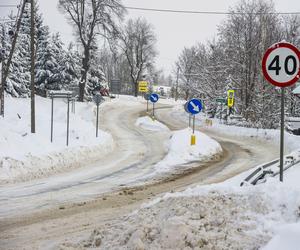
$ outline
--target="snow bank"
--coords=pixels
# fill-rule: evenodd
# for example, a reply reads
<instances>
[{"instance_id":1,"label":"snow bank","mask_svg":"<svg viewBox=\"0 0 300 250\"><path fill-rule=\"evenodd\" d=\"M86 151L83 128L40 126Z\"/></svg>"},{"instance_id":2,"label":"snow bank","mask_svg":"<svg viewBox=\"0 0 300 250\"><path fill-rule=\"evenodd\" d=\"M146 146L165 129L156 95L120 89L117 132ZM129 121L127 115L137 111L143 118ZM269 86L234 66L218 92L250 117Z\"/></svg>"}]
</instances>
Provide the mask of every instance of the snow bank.
<instances>
[{"instance_id":1,"label":"snow bank","mask_svg":"<svg viewBox=\"0 0 300 250\"><path fill-rule=\"evenodd\" d=\"M156 172L159 173L166 172L171 170L178 165L184 164L189 162L198 161L206 161L214 159L218 157L222 154L222 148L218 142L212 139L203 133L195 130L196 141L196 145L190 146L192 130L188 129L183 130L175 131L172 136L168 144L168 153L162 161L155 165Z\"/></svg>"},{"instance_id":2,"label":"snow bank","mask_svg":"<svg viewBox=\"0 0 300 250\"><path fill-rule=\"evenodd\" d=\"M249 137L258 139L262 140L271 141L279 145L280 139L280 129L263 129L242 127L231 125L226 125L220 123L219 119L209 119L213 121L212 126L206 126L205 122L208 118L202 113L196 116L196 124L204 127L207 131L211 131L218 134L222 135L226 135L233 136L238 138L245 137ZM289 133L285 132L285 149L289 152L296 150L300 148L300 136L293 135ZM188 122L188 115L184 110L182 105L177 105L172 109L173 116L184 121Z\"/></svg>"},{"instance_id":3,"label":"snow bank","mask_svg":"<svg viewBox=\"0 0 300 250\"><path fill-rule=\"evenodd\" d=\"M168 152L165 158L154 166L155 172L151 174L152 176L158 174L174 170L178 166L191 162L196 161L207 161L215 159L219 157L222 153L222 148L219 143L203 133L195 130L196 141L196 145L191 146L191 140L192 130L188 128L186 129L177 131L173 131L170 140L166 144L167 150ZM168 127L161 123L148 117L139 117L136 122L136 126L139 126L147 130L152 131L169 131Z\"/></svg>"},{"instance_id":4,"label":"snow bank","mask_svg":"<svg viewBox=\"0 0 300 250\"><path fill-rule=\"evenodd\" d=\"M62 100L55 100L54 105L54 130L53 143L50 142L50 130L51 100L38 97L36 99L36 134L30 134L30 99L22 99L6 98L6 103L5 118L0 117L0 183L14 182L27 180L63 171L70 168L80 167L84 161L84 163L92 162L101 156L110 152L113 148L113 141L111 136L107 132L99 131L99 137L95 139L95 114L94 110L95 106L93 103L76 103L76 114L70 113L70 126L69 147L66 146L66 122L67 104Z\"/></svg>"},{"instance_id":5,"label":"snow bank","mask_svg":"<svg viewBox=\"0 0 300 250\"><path fill-rule=\"evenodd\" d=\"M159 122L156 120L154 120L148 116L144 116L146 117L142 117L138 118L135 124L137 126L141 127L146 130L155 131L169 131L169 128L163 124Z\"/></svg>"},{"instance_id":6,"label":"snow bank","mask_svg":"<svg viewBox=\"0 0 300 250\"><path fill-rule=\"evenodd\" d=\"M93 247L97 240L101 249L227 249L258 249L267 244L277 230L279 234L269 244L266 249L295 249L299 242L299 223L293 223L299 220L300 214L300 189L293 189L288 185L282 184L276 185L270 184L243 188L222 183L218 184L191 188L179 193L170 193L143 206L138 210L129 215L113 221L94 231L90 237L75 246ZM287 233L291 233L283 243L280 239ZM280 227L286 223L290 224L289 227Z\"/></svg>"}]
</instances>

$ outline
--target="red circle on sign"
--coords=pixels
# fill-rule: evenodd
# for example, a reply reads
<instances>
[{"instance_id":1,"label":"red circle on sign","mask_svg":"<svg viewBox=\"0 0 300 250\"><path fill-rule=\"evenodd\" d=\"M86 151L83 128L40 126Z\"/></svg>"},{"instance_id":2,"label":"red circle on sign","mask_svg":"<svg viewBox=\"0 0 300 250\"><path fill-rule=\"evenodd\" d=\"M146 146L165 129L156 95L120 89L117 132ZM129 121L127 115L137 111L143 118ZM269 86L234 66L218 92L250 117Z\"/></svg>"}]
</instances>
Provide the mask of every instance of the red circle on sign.
<instances>
[{"instance_id":1,"label":"red circle on sign","mask_svg":"<svg viewBox=\"0 0 300 250\"><path fill-rule=\"evenodd\" d=\"M271 78L267 71L266 66L267 60L270 54L275 50L279 48L287 48L293 51L298 56L298 60L300 64L300 51L293 45L289 43L284 42L280 42L275 44L269 48L268 49L265 53L262 62L262 69L264 77L268 80L267 81L274 85L278 87L287 87L292 85L298 81L300 76L300 66L298 72L294 78L286 82L279 82Z\"/></svg>"}]
</instances>

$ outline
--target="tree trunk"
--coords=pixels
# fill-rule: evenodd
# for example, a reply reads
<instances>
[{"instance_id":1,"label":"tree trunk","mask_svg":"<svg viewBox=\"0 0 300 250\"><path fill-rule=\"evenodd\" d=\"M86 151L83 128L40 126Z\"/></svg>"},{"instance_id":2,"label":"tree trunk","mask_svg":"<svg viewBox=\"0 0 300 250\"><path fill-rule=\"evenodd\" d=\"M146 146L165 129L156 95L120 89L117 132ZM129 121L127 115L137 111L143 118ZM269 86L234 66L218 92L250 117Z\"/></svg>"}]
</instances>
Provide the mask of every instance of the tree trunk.
<instances>
[{"instance_id":1,"label":"tree trunk","mask_svg":"<svg viewBox=\"0 0 300 250\"><path fill-rule=\"evenodd\" d=\"M84 96L85 90L87 79L87 75L89 68L89 59L90 55L89 53L89 49L85 48L84 51L84 57L82 61L82 73L81 80L79 84L79 101L82 102L84 101Z\"/></svg>"},{"instance_id":2,"label":"tree trunk","mask_svg":"<svg viewBox=\"0 0 300 250\"><path fill-rule=\"evenodd\" d=\"M137 97L138 95L138 81L135 81L134 86L134 96Z\"/></svg>"}]
</instances>

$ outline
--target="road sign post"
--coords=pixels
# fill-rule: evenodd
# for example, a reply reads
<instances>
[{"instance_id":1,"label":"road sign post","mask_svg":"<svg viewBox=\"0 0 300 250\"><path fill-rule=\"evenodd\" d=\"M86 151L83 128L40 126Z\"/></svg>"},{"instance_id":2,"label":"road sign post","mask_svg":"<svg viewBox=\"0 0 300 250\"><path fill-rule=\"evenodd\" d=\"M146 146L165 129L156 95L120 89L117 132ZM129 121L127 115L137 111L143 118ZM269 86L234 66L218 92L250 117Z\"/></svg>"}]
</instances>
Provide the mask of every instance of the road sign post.
<instances>
[{"instance_id":1,"label":"road sign post","mask_svg":"<svg viewBox=\"0 0 300 250\"><path fill-rule=\"evenodd\" d=\"M54 125L53 127L54 105L54 99L62 98L63 99L67 99L67 127L66 144L68 147L69 143L69 105L70 100L72 97L72 92L70 91L49 91L49 95L51 99L51 142L53 142L53 131Z\"/></svg>"},{"instance_id":2,"label":"road sign post","mask_svg":"<svg viewBox=\"0 0 300 250\"><path fill-rule=\"evenodd\" d=\"M150 96L150 100L153 104L152 118L155 119L155 104L159 99L159 98L158 94L154 93L153 92Z\"/></svg>"},{"instance_id":3,"label":"road sign post","mask_svg":"<svg viewBox=\"0 0 300 250\"><path fill-rule=\"evenodd\" d=\"M203 105L201 100L195 98L190 100L185 104L185 111L189 113L190 117L193 116L193 123L192 130L193 132L191 136L191 145L195 145L196 144L195 127L195 115L199 113L202 109ZM189 121L189 127L190 125L190 119Z\"/></svg>"},{"instance_id":4,"label":"road sign post","mask_svg":"<svg viewBox=\"0 0 300 250\"><path fill-rule=\"evenodd\" d=\"M293 45L289 43L283 42L279 42L270 47L265 53L262 62L262 68L263 74L267 81L276 86L281 88L281 117L280 140L280 181L283 182L284 146L284 123L285 113L284 109L285 97L285 90L284 88L292 85L298 81L300 77L300 51Z\"/></svg>"},{"instance_id":5,"label":"road sign post","mask_svg":"<svg viewBox=\"0 0 300 250\"><path fill-rule=\"evenodd\" d=\"M98 132L99 116L99 108L100 104L104 101L104 99L101 94L97 93L97 94L93 96L93 99L97 107L96 114L96 137L98 137Z\"/></svg>"},{"instance_id":6,"label":"road sign post","mask_svg":"<svg viewBox=\"0 0 300 250\"><path fill-rule=\"evenodd\" d=\"M149 106L150 94L146 93L144 96L144 98L147 102L147 113L149 110Z\"/></svg>"}]
</instances>

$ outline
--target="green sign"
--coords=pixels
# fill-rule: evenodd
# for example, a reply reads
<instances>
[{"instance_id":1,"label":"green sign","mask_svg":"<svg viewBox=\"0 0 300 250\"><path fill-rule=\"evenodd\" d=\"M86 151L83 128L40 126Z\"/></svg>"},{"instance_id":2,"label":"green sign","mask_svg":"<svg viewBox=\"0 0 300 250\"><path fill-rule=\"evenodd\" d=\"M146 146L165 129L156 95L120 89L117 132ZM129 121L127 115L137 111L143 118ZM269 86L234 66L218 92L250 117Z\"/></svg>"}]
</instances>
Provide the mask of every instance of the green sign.
<instances>
[{"instance_id":1,"label":"green sign","mask_svg":"<svg viewBox=\"0 0 300 250\"><path fill-rule=\"evenodd\" d=\"M217 97L216 102L223 103L225 104L226 102L226 98L218 98Z\"/></svg>"}]
</instances>

